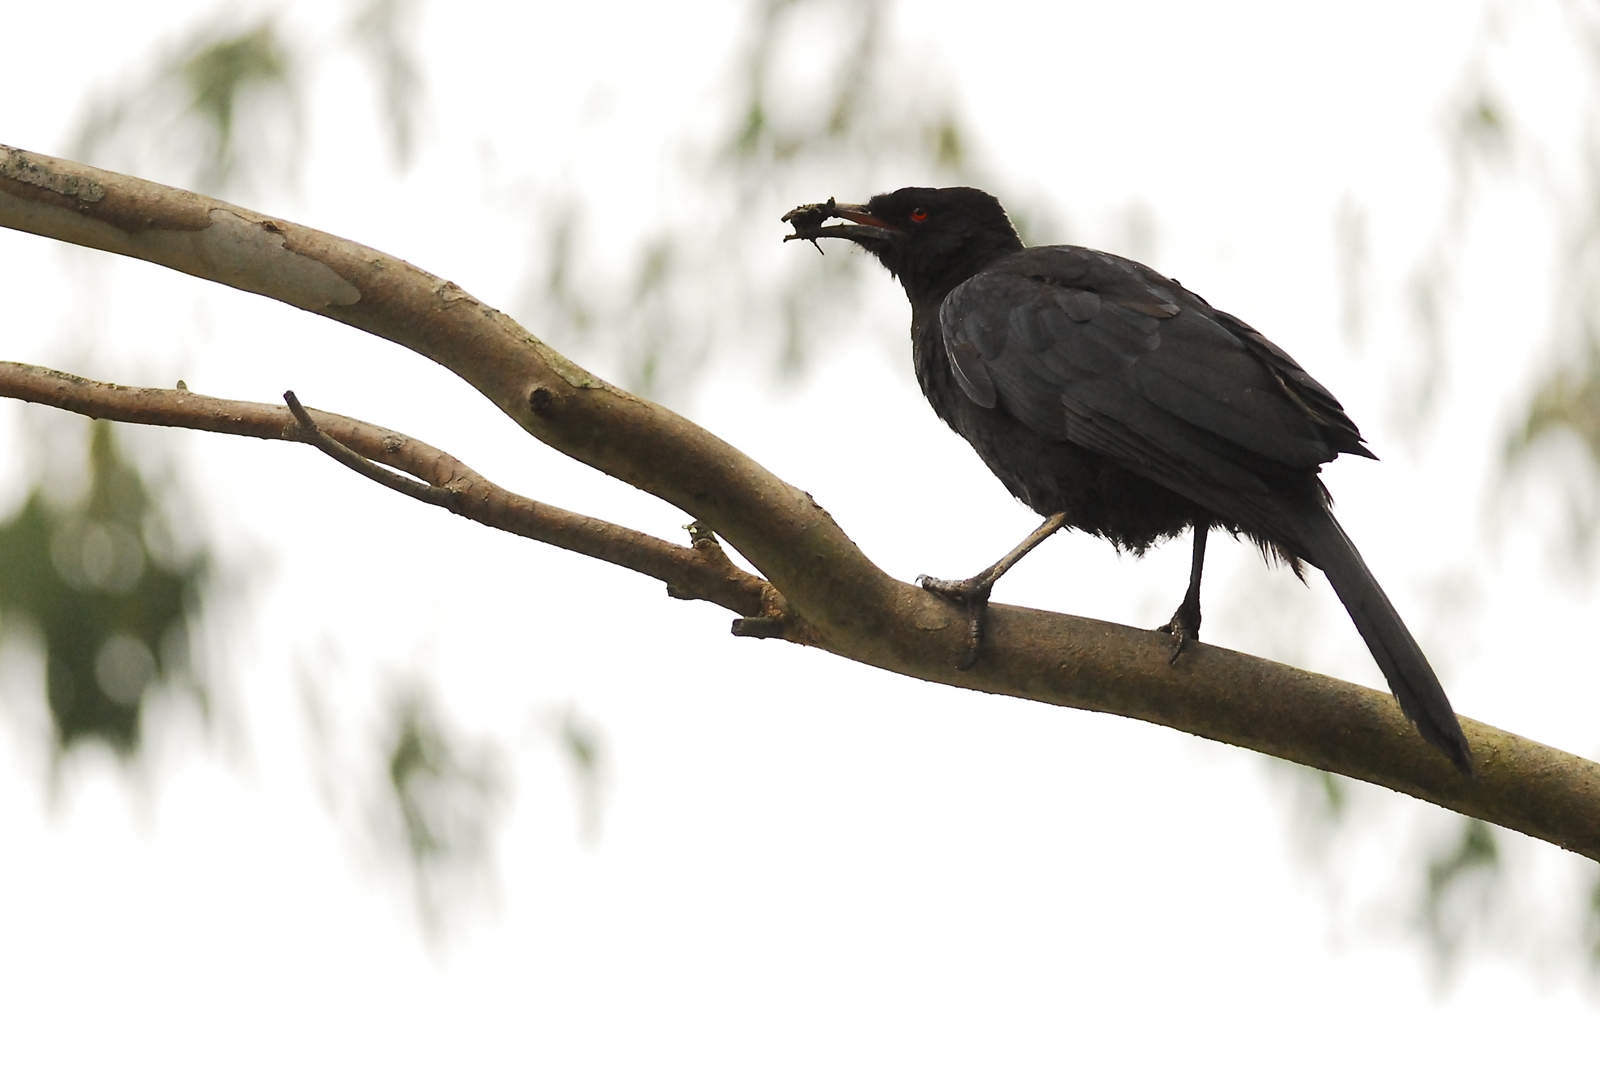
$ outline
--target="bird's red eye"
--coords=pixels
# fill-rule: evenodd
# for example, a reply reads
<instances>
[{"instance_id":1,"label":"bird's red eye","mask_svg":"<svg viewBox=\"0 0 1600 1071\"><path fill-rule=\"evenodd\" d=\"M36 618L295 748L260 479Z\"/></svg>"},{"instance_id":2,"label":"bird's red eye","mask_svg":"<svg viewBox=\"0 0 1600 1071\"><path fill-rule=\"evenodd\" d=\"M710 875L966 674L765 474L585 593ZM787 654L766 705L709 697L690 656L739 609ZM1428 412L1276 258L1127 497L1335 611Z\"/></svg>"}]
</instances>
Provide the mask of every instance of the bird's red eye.
<instances>
[{"instance_id":1,"label":"bird's red eye","mask_svg":"<svg viewBox=\"0 0 1600 1071\"><path fill-rule=\"evenodd\" d=\"M911 210L910 219L915 222L922 222L926 220L928 216L927 211L920 208Z\"/></svg>"}]
</instances>

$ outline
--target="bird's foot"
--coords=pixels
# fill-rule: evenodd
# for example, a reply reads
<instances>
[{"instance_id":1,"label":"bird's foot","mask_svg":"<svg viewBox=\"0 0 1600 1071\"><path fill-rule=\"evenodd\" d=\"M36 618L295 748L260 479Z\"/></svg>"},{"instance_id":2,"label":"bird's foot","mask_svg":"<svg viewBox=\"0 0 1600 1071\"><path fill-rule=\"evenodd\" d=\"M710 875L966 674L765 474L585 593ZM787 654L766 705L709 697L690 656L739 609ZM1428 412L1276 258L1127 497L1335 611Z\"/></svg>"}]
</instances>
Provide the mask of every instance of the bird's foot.
<instances>
[{"instance_id":1,"label":"bird's foot","mask_svg":"<svg viewBox=\"0 0 1600 1071\"><path fill-rule=\"evenodd\" d=\"M994 581L986 573L963 581L944 580L925 575L919 576L918 583L926 590L947 600L966 610L969 616L967 651L956 666L963 671L971 669L976 663L980 650L984 618Z\"/></svg>"},{"instance_id":2,"label":"bird's foot","mask_svg":"<svg viewBox=\"0 0 1600 1071\"><path fill-rule=\"evenodd\" d=\"M1169 660L1169 666L1175 664L1184 651L1195 644L1198 640L1201 619L1198 606L1191 606L1187 601L1177 609L1169 622L1156 630L1171 635L1174 641L1174 647Z\"/></svg>"}]
</instances>

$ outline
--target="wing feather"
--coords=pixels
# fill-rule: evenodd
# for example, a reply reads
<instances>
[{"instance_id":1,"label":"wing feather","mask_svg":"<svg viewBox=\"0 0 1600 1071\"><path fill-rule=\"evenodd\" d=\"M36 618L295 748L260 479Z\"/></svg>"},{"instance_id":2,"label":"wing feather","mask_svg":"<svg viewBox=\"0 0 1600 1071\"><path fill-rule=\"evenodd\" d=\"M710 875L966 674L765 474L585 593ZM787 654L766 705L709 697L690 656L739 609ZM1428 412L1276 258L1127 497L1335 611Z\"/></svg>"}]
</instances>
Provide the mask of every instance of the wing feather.
<instances>
[{"instance_id":1,"label":"wing feather","mask_svg":"<svg viewBox=\"0 0 1600 1071\"><path fill-rule=\"evenodd\" d=\"M1274 476L1316 468L1343 452L1367 453L1357 430L1333 397L1281 350L1241 321L1218 312L1180 286L1131 261L1077 247L1041 247L1016 253L954 289L940 308L940 329L955 376L968 397L984 408L1002 406L1038 434L1098 452L1159 483L1200 500L1204 483L1229 496L1266 492Z\"/></svg>"}]
</instances>

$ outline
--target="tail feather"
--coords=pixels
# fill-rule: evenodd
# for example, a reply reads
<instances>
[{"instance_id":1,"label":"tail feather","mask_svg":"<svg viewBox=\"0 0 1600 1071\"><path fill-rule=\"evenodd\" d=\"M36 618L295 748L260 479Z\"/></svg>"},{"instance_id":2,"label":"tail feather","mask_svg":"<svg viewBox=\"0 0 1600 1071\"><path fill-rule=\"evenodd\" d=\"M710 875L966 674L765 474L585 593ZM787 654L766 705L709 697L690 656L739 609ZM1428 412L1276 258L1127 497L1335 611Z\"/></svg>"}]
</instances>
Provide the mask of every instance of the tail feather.
<instances>
[{"instance_id":1,"label":"tail feather","mask_svg":"<svg viewBox=\"0 0 1600 1071\"><path fill-rule=\"evenodd\" d=\"M1391 688L1403 713L1418 729L1425 740L1446 755L1463 772L1471 775L1472 754L1445 692L1422 651L1342 527L1327 509L1318 509L1314 515L1302 515L1299 527L1306 559L1324 572L1349 614Z\"/></svg>"}]
</instances>

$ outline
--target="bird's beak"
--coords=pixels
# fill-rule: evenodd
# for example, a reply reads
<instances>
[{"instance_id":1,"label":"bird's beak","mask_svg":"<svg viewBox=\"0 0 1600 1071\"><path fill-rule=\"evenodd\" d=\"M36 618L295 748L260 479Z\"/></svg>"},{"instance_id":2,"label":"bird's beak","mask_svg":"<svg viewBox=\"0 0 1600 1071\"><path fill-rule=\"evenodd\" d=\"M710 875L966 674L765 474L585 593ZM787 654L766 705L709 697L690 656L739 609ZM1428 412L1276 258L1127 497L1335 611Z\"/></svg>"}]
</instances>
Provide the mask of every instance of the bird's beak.
<instances>
[{"instance_id":1,"label":"bird's beak","mask_svg":"<svg viewBox=\"0 0 1600 1071\"><path fill-rule=\"evenodd\" d=\"M795 233L785 236L785 240L814 240L821 237L835 237L849 239L865 245L893 239L903 233L900 229L870 214L864 205L839 204L831 198L826 204L801 205L783 216L782 221L793 225ZM822 226L826 221L833 218L848 220L852 225Z\"/></svg>"}]
</instances>

